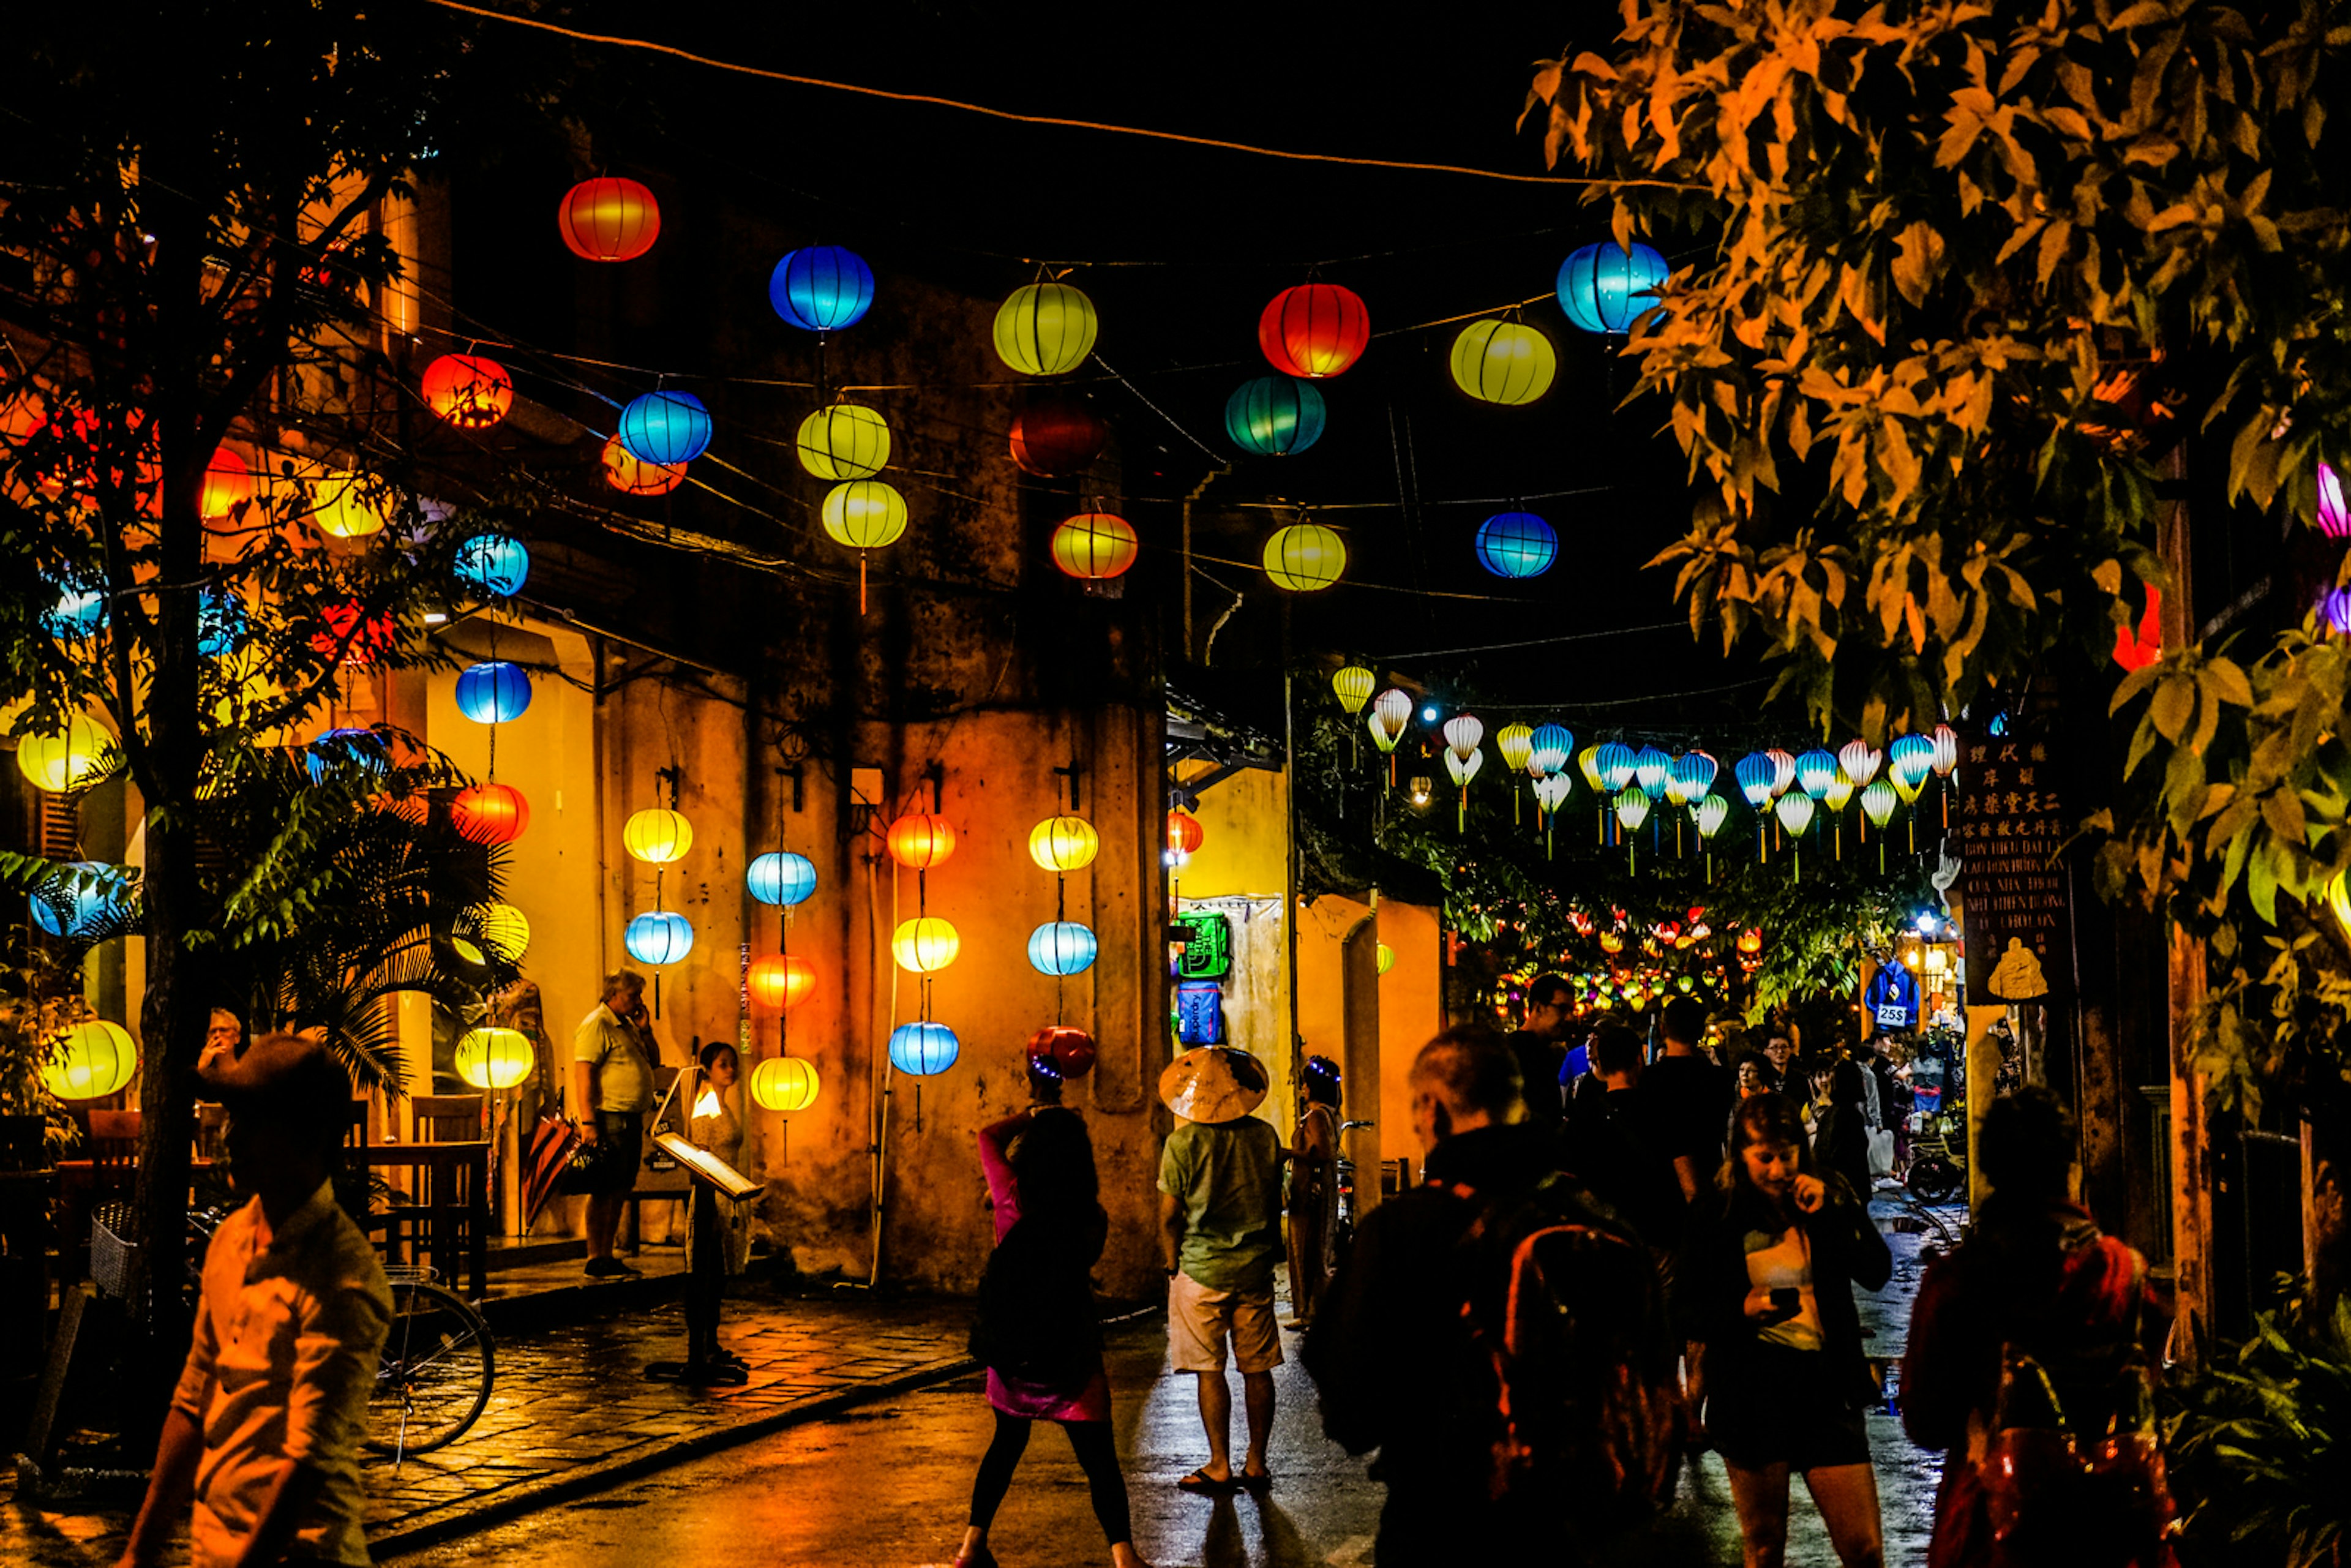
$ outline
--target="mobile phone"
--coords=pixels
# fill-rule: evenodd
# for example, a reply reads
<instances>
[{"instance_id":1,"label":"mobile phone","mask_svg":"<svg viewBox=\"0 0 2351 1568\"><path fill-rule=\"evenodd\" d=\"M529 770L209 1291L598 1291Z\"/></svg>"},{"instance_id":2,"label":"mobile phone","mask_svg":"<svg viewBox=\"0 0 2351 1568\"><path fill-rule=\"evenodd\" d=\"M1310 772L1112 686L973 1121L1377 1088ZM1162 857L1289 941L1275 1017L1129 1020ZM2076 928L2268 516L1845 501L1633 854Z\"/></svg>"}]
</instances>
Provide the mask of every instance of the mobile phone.
<instances>
[{"instance_id":1,"label":"mobile phone","mask_svg":"<svg viewBox=\"0 0 2351 1568\"><path fill-rule=\"evenodd\" d=\"M1770 1291L1771 1312L1768 1321L1773 1322L1783 1322L1799 1314L1801 1311L1801 1292L1798 1288L1790 1287L1774 1289Z\"/></svg>"}]
</instances>

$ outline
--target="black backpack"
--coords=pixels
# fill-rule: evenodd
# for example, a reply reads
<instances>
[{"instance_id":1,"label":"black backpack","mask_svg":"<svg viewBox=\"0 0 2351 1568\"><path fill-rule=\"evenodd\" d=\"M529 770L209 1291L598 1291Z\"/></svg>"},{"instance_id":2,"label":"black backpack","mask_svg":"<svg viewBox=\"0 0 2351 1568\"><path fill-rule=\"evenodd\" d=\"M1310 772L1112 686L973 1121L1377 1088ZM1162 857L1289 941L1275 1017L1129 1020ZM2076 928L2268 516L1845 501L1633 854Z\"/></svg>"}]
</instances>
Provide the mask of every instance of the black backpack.
<instances>
[{"instance_id":1,"label":"black backpack","mask_svg":"<svg viewBox=\"0 0 2351 1568\"><path fill-rule=\"evenodd\" d=\"M1006 1377L1074 1394L1081 1390L1100 1364L1101 1334L1090 1279L1091 1263L1101 1249L1098 1239L1091 1248L1068 1227L1045 1225L1025 1217L1015 1222L991 1254L980 1284L967 1349L973 1357Z\"/></svg>"}]
</instances>

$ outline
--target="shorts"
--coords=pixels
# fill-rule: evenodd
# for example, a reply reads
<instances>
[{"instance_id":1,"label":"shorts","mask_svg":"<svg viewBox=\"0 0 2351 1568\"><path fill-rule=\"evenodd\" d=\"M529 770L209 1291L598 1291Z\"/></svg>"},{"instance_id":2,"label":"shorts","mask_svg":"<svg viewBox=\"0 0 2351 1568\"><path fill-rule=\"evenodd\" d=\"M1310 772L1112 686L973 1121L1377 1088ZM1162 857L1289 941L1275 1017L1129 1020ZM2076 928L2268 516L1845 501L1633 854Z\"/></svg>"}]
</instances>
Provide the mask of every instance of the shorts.
<instances>
[{"instance_id":1,"label":"shorts","mask_svg":"<svg viewBox=\"0 0 2351 1568\"><path fill-rule=\"evenodd\" d=\"M614 1113L599 1111L595 1115L600 1145L608 1152L595 1163L587 1190L592 1196L626 1195L633 1190L643 1153L643 1116L641 1113Z\"/></svg>"},{"instance_id":2,"label":"shorts","mask_svg":"<svg viewBox=\"0 0 2351 1568\"><path fill-rule=\"evenodd\" d=\"M1837 1362L1824 1353L1802 1351L1771 1343L1758 1343L1733 1366L1720 1367L1715 1355L1708 1356L1706 1423L1708 1437L1727 1463L1750 1470L1784 1463L1792 1472L1871 1462L1863 1411L1837 1394Z\"/></svg>"},{"instance_id":3,"label":"shorts","mask_svg":"<svg viewBox=\"0 0 2351 1568\"><path fill-rule=\"evenodd\" d=\"M1274 1312L1274 1295L1270 1285L1256 1292L1207 1288L1180 1271L1169 1281L1168 1333L1171 1365L1176 1372L1223 1372L1227 1364L1226 1341L1229 1335L1235 1363L1243 1374L1269 1372L1283 1360Z\"/></svg>"}]
</instances>

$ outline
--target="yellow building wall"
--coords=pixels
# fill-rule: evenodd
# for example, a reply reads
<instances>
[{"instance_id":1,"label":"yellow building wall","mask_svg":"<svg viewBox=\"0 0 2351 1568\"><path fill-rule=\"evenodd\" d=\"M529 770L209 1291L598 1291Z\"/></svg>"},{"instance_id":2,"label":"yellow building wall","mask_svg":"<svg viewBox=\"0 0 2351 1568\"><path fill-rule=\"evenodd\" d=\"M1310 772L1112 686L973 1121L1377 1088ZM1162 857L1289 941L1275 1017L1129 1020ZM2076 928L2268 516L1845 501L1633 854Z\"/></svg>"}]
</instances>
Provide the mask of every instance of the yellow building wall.
<instances>
[{"instance_id":1,"label":"yellow building wall","mask_svg":"<svg viewBox=\"0 0 2351 1568\"><path fill-rule=\"evenodd\" d=\"M1439 912L1432 907L1382 900L1377 914L1379 938L1394 956L1390 971L1380 979L1381 1073L1376 1114L1382 1123L1381 1149L1384 1161L1405 1160L1405 1186L1420 1179L1420 1149L1412 1135L1408 1071L1421 1047L1443 1030L1443 943Z\"/></svg>"},{"instance_id":2,"label":"yellow building wall","mask_svg":"<svg viewBox=\"0 0 2351 1568\"><path fill-rule=\"evenodd\" d=\"M1232 897L1282 897L1287 887L1288 825L1288 780L1284 774L1252 768L1220 781L1200 796L1196 814L1203 828L1203 843L1176 876L1185 900ZM1186 770L1195 775L1206 771L1206 765L1193 764Z\"/></svg>"}]
</instances>

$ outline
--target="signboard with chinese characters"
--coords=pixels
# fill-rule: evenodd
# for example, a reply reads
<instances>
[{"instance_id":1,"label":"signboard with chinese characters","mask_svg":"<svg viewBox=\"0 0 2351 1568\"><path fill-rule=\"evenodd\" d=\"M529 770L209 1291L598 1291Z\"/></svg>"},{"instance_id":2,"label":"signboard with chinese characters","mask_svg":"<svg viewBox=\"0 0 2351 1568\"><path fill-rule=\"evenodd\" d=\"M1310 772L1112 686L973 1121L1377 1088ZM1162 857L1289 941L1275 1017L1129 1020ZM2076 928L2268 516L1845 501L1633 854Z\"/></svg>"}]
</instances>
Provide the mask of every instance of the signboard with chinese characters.
<instances>
[{"instance_id":1,"label":"signboard with chinese characters","mask_svg":"<svg viewBox=\"0 0 2351 1568\"><path fill-rule=\"evenodd\" d=\"M2076 826L2072 803L2063 797L2046 735L1972 736L1964 745L1953 821L1954 846L1960 856L1968 999L1973 1005L2032 1004L2069 987L2073 976L2067 876L2056 855Z\"/></svg>"}]
</instances>

